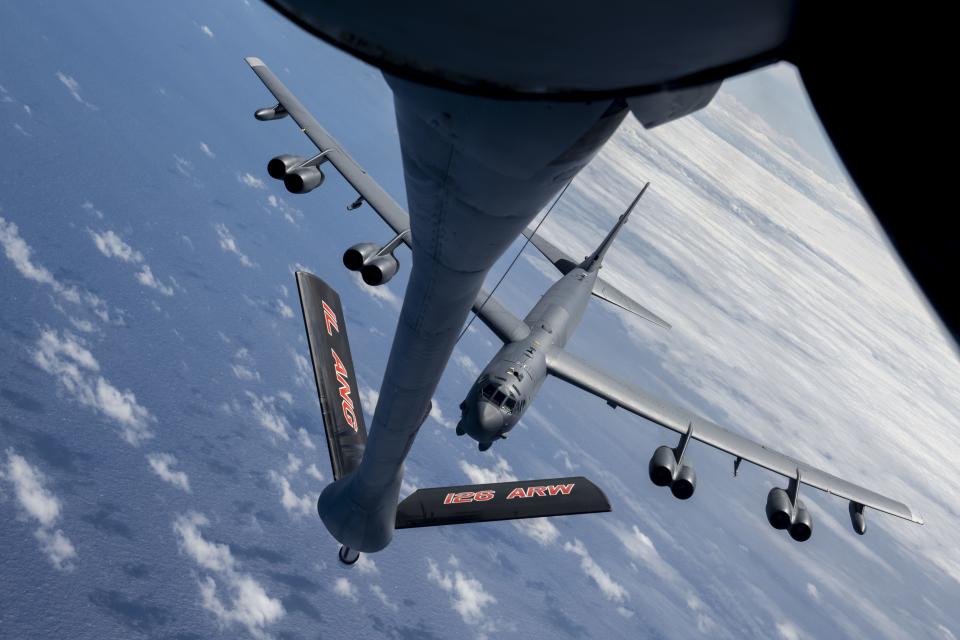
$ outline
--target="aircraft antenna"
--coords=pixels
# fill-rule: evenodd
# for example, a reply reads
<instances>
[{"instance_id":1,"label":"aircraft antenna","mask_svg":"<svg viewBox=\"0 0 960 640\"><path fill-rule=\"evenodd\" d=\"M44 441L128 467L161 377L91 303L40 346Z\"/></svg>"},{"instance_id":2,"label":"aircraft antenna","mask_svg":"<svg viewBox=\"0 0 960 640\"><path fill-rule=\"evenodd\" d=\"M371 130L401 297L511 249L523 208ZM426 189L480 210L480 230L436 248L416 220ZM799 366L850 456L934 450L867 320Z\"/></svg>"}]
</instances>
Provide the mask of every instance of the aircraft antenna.
<instances>
[{"instance_id":1,"label":"aircraft antenna","mask_svg":"<svg viewBox=\"0 0 960 640\"><path fill-rule=\"evenodd\" d=\"M550 206L546 213L537 224L532 233L527 236L525 241L520 250L515 256L508 267L484 300L479 309L472 316L467 324L460 333L454 346L458 344L478 315L503 281L543 223L563 196L573 180L571 179L563 188L558 196Z\"/></svg>"}]
</instances>

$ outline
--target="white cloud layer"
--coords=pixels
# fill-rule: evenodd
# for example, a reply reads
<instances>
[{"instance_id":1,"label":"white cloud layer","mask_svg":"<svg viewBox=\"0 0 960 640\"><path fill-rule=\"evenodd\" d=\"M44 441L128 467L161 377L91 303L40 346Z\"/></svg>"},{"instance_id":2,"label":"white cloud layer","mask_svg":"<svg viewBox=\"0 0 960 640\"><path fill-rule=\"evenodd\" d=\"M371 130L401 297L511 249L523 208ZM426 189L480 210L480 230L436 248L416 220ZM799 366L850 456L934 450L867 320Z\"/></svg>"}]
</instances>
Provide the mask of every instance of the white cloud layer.
<instances>
[{"instance_id":1,"label":"white cloud layer","mask_svg":"<svg viewBox=\"0 0 960 640\"><path fill-rule=\"evenodd\" d=\"M315 513L316 505L316 499L308 495L299 495L294 492L288 478L276 472L271 470L269 474L271 480L281 492L281 503L285 510L293 517L298 518L311 515Z\"/></svg>"},{"instance_id":2,"label":"white cloud layer","mask_svg":"<svg viewBox=\"0 0 960 640\"><path fill-rule=\"evenodd\" d=\"M254 416L260 425L278 437L285 441L289 440L288 431L291 427L286 417L276 409L276 399L272 396L259 396L247 390L246 395L250 401Z\"/></svg>"},{"instance_id":3,"label":"white cloud layer","mask_svg":"<svg viewBox=\"0 0 960 640\"><path fill-rule=\"evenodd\" d=\"M626 589L612 578L608 572L598 565L584 545L580 540L575 538L573 543L565 542L562 549L578 556L580 560L581 569L596 585L607 599L620 604L630 596Z\"/></svg>"},{"instance_id":4,"label":"white cloud layer","mask_svg":"<svg viewBox=\"0 0 960 640\"><path fill-rule=\"evenodd\" d=\"M121 391L100 373L99 363L79 339L66 331L62 333L51 329L47 329L42 332L33 352L33 360L42 369L54 377L65 390L79 403L95 410L119 426L122 437L130 444L136 446L153 436L149 425L156 421L152 414L138 402L134 393L129 390Z\"/></svg>"},{"instance_id":5,"label":"white cloud layer","mask_svg":"<svg viewBox=\"0 0 960 640\"><path fill-rule=\"evenodd\" d=\"M64 85L75 100L92 110L97 110L98 107L84 99L80 93L80 83L72 77L58 70L55 75L60 82Z\"/></svg>"},{"instance_id":6,"label":"white cloud layer","mask_svg":"<svg viewBox=\"0 0 960 640\"><path fill-rule=\"evenodd\" d=\"M179 549L205 570L213 574L204 576L198 582L202 606L213 614L222 628L241 625L256 639L270 638L265 628L283 617L286 613L280 601L269 596L264 587L250 575L239 570L239 565L227 545L208 541L203 536L201 528L209 525L208 519L200 513L190 512L175 518L172 528L178 537Z\"/></svg>"},{"instance_id":7,"label":"white cloud layer","mask_svg":"<svg viewBox=\"0 0 960 640\"><path fill-rule=\"evenodd\" d=\"M484 613L487 607L496 603L497 599L487 591L479 580L469 576L459 569L459 562L455 557L451 557L450 563L453 567L452 571L442 570L434 560L428 558L428 579L440 587L450 595L451 606L460 616L466 624L480 627L488 631L493 631L492 619Z\"/></svg>"},{"instance_id":8,"label":"white cloud layer","mask_svg":"<svg viewBox=\"0 0 960 640\"><path fill-rule=\"evenodd\" d=\"M65 285L55 278L51 272L44 266L33 262L32 258L33 250L19 234L17 225L0 216L0 244L3 248L4 254L22 276L29 280L49 286L59 298L71 303L85 306L101 320L107 322L111 320L111 315L105 302L94 294L74 286Z\"/></svg>"},{"instance_id":9,"label":"white cloud layer","mask_svg":"<svg viewBox=\"0 0 960 640\"><path fill-rule=\"evenodd\" d=\"M177 465L177 458L171 454L165 453L151 453L146 456L151 469L157 475L163 480L187 493L191 493L191 490L188 475L183 471L176 471L171 468Z\"/></svg>"},{"instance_id":10,"label":"white cloud layer","mask_svg":"<svg viewBox=\"0 0 960 640\"><path fill-rule=\"evenodd\" d=\"M250 258L239 249L235 238L225 224L219 223L214 226L219 239L219 246L226 252L231 253L237 256L243 266L250 268L258 266Z\"/></svg>"},{"instance_id":11,"label":"white cloud layer","mask_svg":"<svg viewBox=\"0 0 960 640\"><path fill-rule=\"evenodd\" d=\"M28 517L38 522L39 526L34 533L40 547L54 568L61 571L70 571L74 568L73 561L77 556L76 549L62 530L55 527L61 516L62 502L47 487L48 481L44 474L12 449L6 449L7 459L5 464L0 464L0 478L5 478L13 487L18 503Z\"/></svg>"}]
</instances>

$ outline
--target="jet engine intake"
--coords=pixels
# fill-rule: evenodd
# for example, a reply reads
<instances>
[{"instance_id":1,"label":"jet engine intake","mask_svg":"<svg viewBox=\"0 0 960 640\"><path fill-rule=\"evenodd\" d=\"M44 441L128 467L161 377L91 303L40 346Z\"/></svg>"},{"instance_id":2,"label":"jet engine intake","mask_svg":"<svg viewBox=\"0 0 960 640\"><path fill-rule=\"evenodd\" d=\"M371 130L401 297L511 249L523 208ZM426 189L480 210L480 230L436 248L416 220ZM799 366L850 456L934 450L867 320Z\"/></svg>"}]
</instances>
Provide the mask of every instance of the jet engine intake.
<instances>
[{"instance_id":1,"label":"jet engine intake","mask_svg":"<svg viewBox=\"0 0 960 640\"><path fill-rule=\"evenodd\" d=\"M812 518L802 501L798 501L795 515L789 529L789 534L795 541L802 542L808 540L812 534Z\"/></svg>"},{"instance_id":2,"label":"jet engine intake","mask_svg":"<svg viewBox=\"0 0 960 640\"><path fill-rule=\"evenodd\" d=\"M687 464L680 464L674 449L664 445L657 448L650 461L648 470L651 481L657 486L664 487L670 487L671 491L676 498L683 500L689 499L693 495L696 485L696 475L692 466Z\"/></svg>"},{"instance_id":3,"label":"jet engine intake","mask_svg":"<svg viewBox=\"0 0 960 640\"><path fill-rule=\"evenodd\" d=\"M663 487L670 486L677 471L677 462L672 448L664 445L656 449L649 463L649 475L651 480L656 486Z\"/></svg>"},{"instance_id":4,"label":"jet engine intake","mask_svg":"<svg viewBox=\"0 0 960 640\"><path fill-rule=\"evenodd\" d=\"M296 194L300 194L309 192L320 186L324 180L324 174L316 166L303 166L290 171L283 177L284 185L289 192Z\"/></svg>"},{"instance_id":5,"label":"jet engine intake","mask_svg":"<svg viewBox=\"0 0 960 640\"><path fill-rule=\"evenodd\" d=\"M769 492L766 507L766 513L769 523L777 530L788 530L789 535L796 541L801 542L808 540L812 534L812 517L802 501L797 496L799 485L799 478L791 480L791 487L787 490L776 487Z\"/></svg>"},{"instance_id":6,"label":"jet engine intake","mask_svg":"<svg viewBox=\"0 0 960 640\"><path fill-rule=\"evenodd\" d=\"M279 180L283 180L288 172L303 163L305 159L303 157L289 154L283 154L273 158L268 162L267 169L269 175L273 178Z\"/></svg>"},{"instance_id":7,"label":"jet engine intake","mask_svg":"<svg viewBox=\"0 0 960 640\"><path fill-rule=\"evenodd\" d=\"M397 272L399 268L398 260L390 252L382 255L378 255L368 260L363 266L361 270L361 276L365 283L372 286L377 286L388 282Z\"/></svg>"},{"instance_id":8,"label":"jet engine intake","mask_svg":"<svg viewBox=\"0 0 960 640\"><path fill-rule=\"evenodd\" d=\"M769 492L766 505L766 514L769 522L775 529L782 530L788 529L793 521L794 511L793 505L787 492L783 489L779 487L775 487Z\"/></svg>"},{"instance_id":9,"label":"jet engine intake","mask_svg":"<svg viewBox=\"0 0 960 640\"><path fill-rule=\"evenodd\" d=\"M381 247L373 243L360 243L352 246L345 251L342 258L344 266L351 271L360 271L366 262L372 258L380 251Z\"/></svg>"},{"instance_id":10,"label":"jet engine intake","mask_svg":"<svg viewBox=\"0 0 960 640\"><path fill-rule=\"evenodd\" d=\"M692 466L684 464L678 471L671 486L671 492L677 499L686 500L690 498L694 493L696 485L696 475Z\"/></svg>"}]
</instances>

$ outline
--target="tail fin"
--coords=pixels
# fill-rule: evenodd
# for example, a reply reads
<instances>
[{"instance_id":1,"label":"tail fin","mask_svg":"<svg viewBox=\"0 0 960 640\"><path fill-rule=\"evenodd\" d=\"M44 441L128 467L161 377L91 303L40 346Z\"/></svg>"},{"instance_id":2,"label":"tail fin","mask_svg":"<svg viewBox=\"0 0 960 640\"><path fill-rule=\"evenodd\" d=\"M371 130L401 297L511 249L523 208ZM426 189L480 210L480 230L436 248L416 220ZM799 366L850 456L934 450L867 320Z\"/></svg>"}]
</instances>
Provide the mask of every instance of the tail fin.
<instances>
[{"instance_id":1,"label":"tail fin","mask_svg":"<svg viewBox=\"0 0 960 640\"><path fill-rule=\"evenodd\" d=\"M632 211L649 186L650 182L647 182L624 213L621 215L613 229L609 232L595 252L585 260L582 266L587 270L595 270L599 268L606 253L621 229L627 221Z\"/></svg>"},{"instance_id":2,"label":"tail fin","mask_svg":"<svg viewBox=\"0 0 960 640\"><path fill-rule=\"evenodd\" d=\"M320 403L334 479L337 480L353 471L361 461L367 437L341 302L338 294L321 279L307 272L297 272L296 277Z\"/></svg>"}]
</instances>

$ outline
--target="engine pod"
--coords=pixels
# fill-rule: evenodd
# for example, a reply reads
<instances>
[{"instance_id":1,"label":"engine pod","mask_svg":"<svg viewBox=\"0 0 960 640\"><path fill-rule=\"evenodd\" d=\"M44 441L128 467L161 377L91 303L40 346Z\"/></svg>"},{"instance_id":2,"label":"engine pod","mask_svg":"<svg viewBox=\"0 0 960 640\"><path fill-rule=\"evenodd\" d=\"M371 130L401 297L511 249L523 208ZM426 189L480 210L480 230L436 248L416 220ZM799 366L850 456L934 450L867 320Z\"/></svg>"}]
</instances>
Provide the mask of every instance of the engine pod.
<instances>
[{"instance_id":1,"label":"engine pod","mask_svg":"<svg viewBox=\"0 0 960 640\"><path fill-rule=\"evenodd\" d=\"M683 500L687 500L694 494L696 485L696 475L692 465L684 464L677 472L672 484L671 485L671 493L678 499Z\"/></svg>"},{"instance_id":2,"label":"engine pod","mask_svg":"<svg viewBox=\"0 0 960 640\"><path fill-rule=\"evenodd\" d=\"M399 266L397 259L391 254L386 254L377 256L369 260L364 265L361 271L361 275L365 283L372 286L377 286L386 283L397 273Z\"/></svg>"},{"instance_id":3,"label":"engine pod","mask_svg":"<svg viewBox=\"0 0 960 640\"><path fill-rule=\"evenodd\" d=\"M766 505L766 514L769 522L775 529L782 530L789 528L793 520L793 506L788 494L785 490L779 487L775 487L769 492Z\"/></svg>"},{"instance_id":4,"label":"engine pod","mask_svg":"<svg viewBox=\"0 0 960 640\"><path fill-rule=\"evenodd\" d=\"M304 157L287 154L283 154L273 158L268 162L267 169L269 175L274 179L281 180L286 176L287 172L298 166L304 162Z\"/></svg>"},{"instance_id":5,"label":"engine pod","mask_svg":"<svg viewBox=\"0 0 960 640\"><path fill-rule=\"evenodd\" d=\"M789 535L796 541L803 542L809 539L812 534L812 517L801 501L799 501L794 518L789 528Z\"/></svg>"},{"instance_id":6,"label":"engine pod","mask_svg":"<svg viewBox=\"0 0 960 640\"><path fill-rule=\"evenodd\" d=\"M311 191L320 186L324 180L324 175L316 166L308 166L291 170L283 177L284 185L289 192L296 194L306 193Z\"/></svg>"},{"instance_id":7,"label":"engine pod","mask_svg":"<svg viewBox=\"0 0 960 640\"><path fill-rule=\"evenodd\" d=\"M649 474L651 481L657 486L664 487L672 485L677 469L677 461L673 449L664 445L656 449L649 463Z\"/></svg>"}]
</instances>

